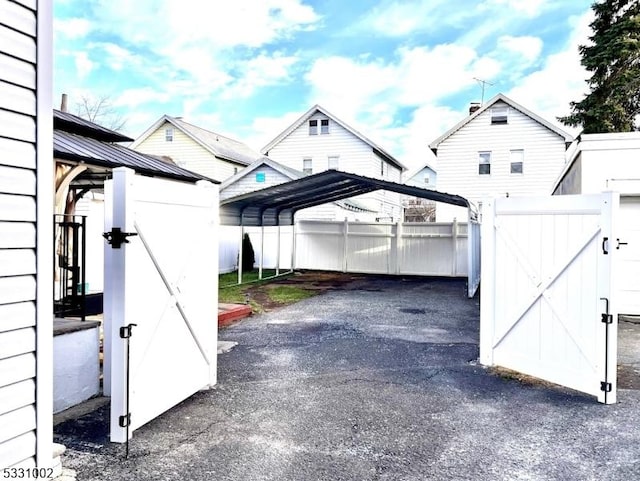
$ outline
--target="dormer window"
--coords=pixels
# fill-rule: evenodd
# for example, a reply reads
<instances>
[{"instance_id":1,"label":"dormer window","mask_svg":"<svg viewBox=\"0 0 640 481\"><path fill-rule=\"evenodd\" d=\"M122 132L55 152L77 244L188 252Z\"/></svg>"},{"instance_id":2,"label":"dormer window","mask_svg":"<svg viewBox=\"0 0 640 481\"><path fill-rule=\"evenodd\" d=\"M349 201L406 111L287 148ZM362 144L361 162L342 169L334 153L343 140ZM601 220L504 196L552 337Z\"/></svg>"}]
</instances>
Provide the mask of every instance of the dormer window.
<instances>
[{"instance_id":1,"label":"dormer window","mask_svg":"<svg viewBox=\"0 0 640 481\"><path fill-rule=\"evenodd\" d=\"M174 132L173 133L173 128L170 127L165 129L165 141L170 142L174 141L173 140L173 136Z\"/></svg>"},{"instance_id":2,"label":"dormer window","mask_svg":"<svg viewBox=\"0 0 640 481\"><path fill-rule=\"evenodd\" d=\"M508 106L498 106L491 109L491 124L508 124Z\"/></svg>"}]
</instances>

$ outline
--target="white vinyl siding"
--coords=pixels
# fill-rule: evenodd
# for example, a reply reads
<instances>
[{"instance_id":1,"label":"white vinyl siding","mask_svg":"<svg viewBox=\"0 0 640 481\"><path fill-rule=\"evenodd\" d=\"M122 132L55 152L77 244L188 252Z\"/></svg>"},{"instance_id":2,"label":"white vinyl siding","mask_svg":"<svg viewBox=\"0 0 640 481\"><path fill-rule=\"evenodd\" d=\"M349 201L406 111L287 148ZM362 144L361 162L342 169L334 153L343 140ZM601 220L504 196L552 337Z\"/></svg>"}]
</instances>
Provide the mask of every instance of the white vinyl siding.
<instances>
[{"instance_id":1,"label":"white vinyl siding","mask_svg":"<svg viewBox=\"0 0 640 481\"><path fill-rule=\"evenodd\" d=\"M43 309L47 310L49 323L53 320L48 303L43 299L37 310L38 286L37 267L44 256L51 256L39 246L51 246L51 236L36 243L36 239L49 231L39 228L51 222L53 196L44 196L39 203L40 192L50 191L52 166L50 128L37 128L51 122L50 92L42 87L36 96L38 85L50 85L49 54L38 52L37 31L51 32L50 6L46 1L36 12L36 2L16 2L0 0L0 468L11 466L35 466L41 455L43 466L50 465L52 433L49 420L44 416L38 426L39 434L36 438L36 418L52 412L45 402L51 381L37 375L36 352L53 340L37 339L36 330L48 330L38 324ZM40 173L44 176L39 186L36 176L38 166L49 166ZM46 287L52 271L42 273L42 287ZM50 41L41 37L44 53L50 46ZM48 454L38 450L41 445L49 445ZM50 366L51 360L42 359L42 364ZM36 399L36 380L40 388ZM46 151L46 158L38 159ZM46 116L39 119L44 109Z\"/></svg>"},{"instance_id":2,"label":"white vinyl siding","mask_svg":"<svg viewBox=\"0 0 640 481\"><path fill-rule=\"evenodd\" d=\"M508 124L500 125L491 125L492 108L484 111L446 139L438 147L438 190L444 192L463 196L475 204L483 201L490 197L533 195L548 195L565 162L565 140L557 134L514 108L509 108ZM439 203L437 210L437 221L450 221L455 216L460 220L467 217L465 210ZM523 150L526 154L526 165L522 174L511 174L511 150ZM479 175L478 152L491 151L491 175ZM496 103L506 106L502 101Z\"/></svg>"},{"instance_id":3,"label":"white vinyl siding","mask_svg":"<svg viewBox=\"0 0 640 481\"><path fill-rule=\"evenodd\" d=\"M292 180L291 178L284 175L267 165L263 165L259 170L255 170L248 173L244 176L229 185L220 191L220 200L224 200L235 196L281 184ZM265 182L256 182L256 176L257 172L263 173Z\"/></svg>"},{"instance_id":4,"label":"white vinyl siding","mask_svg":"<svg viewBox=\"0 0 640 481\"><path fill-rule=\"evenodd\" d=\"M317 129L321 128L320 120L327 117L317 111L313 116L272 147L270 151L266 152L271 159L292 169L301 170L301 159L308 158L313 158L313 174L329 170L329 157L339 156L340 164L338 170L364 176L396 182L400 182L400 169L388 163L375 153L372 147L333 120L329 120L329 135L309 135L310 124L308 120L317 120ZM382 191L377 191L357 198L359 202L363 202L370 208L378 210L382 201L384 205L383 213L390 214L395 208L395 217L399 216L400 196L394 193L386 193ZM334 208L334 217L328 215L323 218L340 220L344 218L344 210L328 206L324 209ZM385 164L385 176L381 175L381 162ZM306 212L298 217L310 215L312 211ZM315 207L315 213L320 211Z\"/></svg>"},{"instance_id":5,"label":"white vinyl siding","mask_svg":"<svg viewBox=\"0 0 640 481\"><path fill-rule=\"evenodd\" d=\"M134 148L135 150L147 154L171 157L174 162L179 160L180 166L188 170L218 181L222 181L235 174L234 169L240 165L216 158L212 153L179 129L173 128L171 141L167 141L167 129L172 128L171 124L167 122Z\"/></svg>"}]
</instances>

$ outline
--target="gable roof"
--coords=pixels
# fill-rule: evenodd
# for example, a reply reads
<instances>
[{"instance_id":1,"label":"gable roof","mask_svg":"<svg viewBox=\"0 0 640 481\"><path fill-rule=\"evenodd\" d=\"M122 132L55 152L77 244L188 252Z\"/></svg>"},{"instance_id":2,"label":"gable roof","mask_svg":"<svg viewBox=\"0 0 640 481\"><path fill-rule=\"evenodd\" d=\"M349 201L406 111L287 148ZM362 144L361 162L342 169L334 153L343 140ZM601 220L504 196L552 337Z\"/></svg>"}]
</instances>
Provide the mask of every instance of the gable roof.
<instances>
[{"instance_id":1,"label":"gable roof","mask_svg":"<svg viewBox=\"0 0 640 481\"><path fill-rule=\"evenodd\" d=\"M335 170L328 170L319 173L305 176L300 179L222 200L220 204L220 217L222 225L292 225L295 213L299 210L379 190L386 190L469 208L469 202L460 196L367 177Z\"/></svg>"},{"instance_id":2,"label":"gable roof","mask_svg":"<svg viewBox=\"0 0 640 481\"><path fill-rule=\"evenodd\" d=\"M113 142L118 141L129 141L129 138L69 113L54 110L53 154L55 159L72 164L83 164L90 167L74 180L74 184L101 187L105 178L110 177L111 169L123 166L133 168L136 172L146 175L190 182L196 182L200 180L207 180L215 183L219 182L189 171L155 156L141 153Z\"/></svg>"},{"instance_id":3,"label":"gable roof","mask_svg":"<svg viewBox=\"0 0 640 481\"><path fill-rule=\"evenodd\" d=\"M515 102L501 93L499 93L479 109L472 114L468 116L449 130L429 144L429 147L435 154L440 144L474 119L489 109L495 104L500 101L505 103L537 122L544 127L561 137L567 143L573 142L573 138L570 134L557 127L541 117Z\"/></svg>"},{"instance_id":4,"label":"gable roof","mask_svg":"<svg viewBox=\"0 0 640 481\"><path fill-rule=\"evenodd\" d=\"M403 181L405 182L411 179L412 178L424 169L427 168L431 169L431 170L437 174L437 169L432 165L428 162L424 162L420 164L419 163L419 167L408 170L404 176L403 174Z\"/></svg>"},{"instance_id":5,"label":"gable roof","mask_svg":"<svg viewBox=\"0 0 640 481\"><path fill-rule=\"evenodd\" d=\"M343 122L318 104L312 107L268 144L260 150L265 156L272 148L283 140L309 119L318 111L370 146L377 155L381 157L386 161L394 165L402 171L407 170L406 167L381 147L353 128Z\"/></svg>"},{"instance_id":6,"label":"gable roof","mask_svg":"<svg viewBox=\"0 0 640 481\"><path fill-rule=\"evenodd\" d=\"M172 117L168 115L164 115L134 141L131 147L135 148L143 142L166 123L168 123L185 134L208 151L214 156L220 159L243 166L247 166L262 156L260 154L241 142L211 131L207 130L184 121L180 118Z\"/></svg>"}]
</instances>

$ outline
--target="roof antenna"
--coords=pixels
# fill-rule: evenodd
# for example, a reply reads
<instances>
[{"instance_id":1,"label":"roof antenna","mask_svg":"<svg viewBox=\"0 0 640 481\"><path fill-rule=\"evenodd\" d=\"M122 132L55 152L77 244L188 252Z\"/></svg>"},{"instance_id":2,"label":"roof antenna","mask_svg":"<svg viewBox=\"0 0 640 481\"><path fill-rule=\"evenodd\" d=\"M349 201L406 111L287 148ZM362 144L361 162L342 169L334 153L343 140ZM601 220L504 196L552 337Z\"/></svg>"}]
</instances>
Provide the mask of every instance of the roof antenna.
<instances>
[{"instance_id":1,"label":"roof antenna","mask_svg":"<svg viewBox=\"0 0 640 481\"><path fill-rule=\"evenodd\" d=\"M474 77L474 81L475 79L481 86L482 91L481 106L482 104L483 106L484 102L485 89L487 85L492 86L494 85L494 83Z\"/></svg>"}]
</instances>

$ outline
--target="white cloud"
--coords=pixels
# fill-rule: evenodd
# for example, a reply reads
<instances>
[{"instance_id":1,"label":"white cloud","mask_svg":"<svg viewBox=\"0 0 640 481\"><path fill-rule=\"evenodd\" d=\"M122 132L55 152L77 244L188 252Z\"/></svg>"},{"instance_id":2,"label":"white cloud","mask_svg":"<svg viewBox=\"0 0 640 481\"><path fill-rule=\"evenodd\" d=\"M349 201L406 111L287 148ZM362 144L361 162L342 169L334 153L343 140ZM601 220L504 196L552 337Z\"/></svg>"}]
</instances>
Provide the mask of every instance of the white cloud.
<instances>
[{"instance_id":1,"label":"white cloud","mask_svg":"<svg viewBox=\"0 0 640 481\"><path fill-rule=\"evenodd\" d=\"M113 105L117 107L125 107L129 109L135 109L141 105L153 102L163 103L168 101L172 97L166 92L159 92L150 87L145 87L141 88L136 88L125 90L117 96L113 102Z\"/></svg>"},{"instance_id":2,"label":"white cloud","mask_svg":"<svg viewBox=\"0 0 640 481\"><path fill-rule=\"evenodd\" d=\"M241 138L244 142L258 152L288 127L301 116L303 112L288 112L281 116L270 117L260 116L254 118L252 123L249 128L249 132Z\"/></svg>"},{"instance_id":3,"label":"white cloud","mask_svg":"<svg viewBox=\"0 0 640 481\"><path fill-rule=\"evenodd\" d=\"M54 32L56 36L63 36L72 39L77 39L86 37L88 33L92 30L91 22L86 19L80 18L74 18L60 19L56 18L54 21Z\"/></svg>"},{"instance_id":4,"label":"white cloud","mask_svg":"<svg viewBox=\"0 0 640 481\"><path fill-rule=\"evenodd\" d=\"M540 14L548 2L548 0L489 0L487 3L488 6L501 8L513 11L519 14L523 14L529 17L534 17Z\"/></svg>"},{"instance_id":5,"label":"white cloud","mask_svg":"<svg viewBox=\"0 0 640 481\"><path fill-rule=\"evenodd\" d=\"M569 19L568 26L573 29L570 38L566 46L562 51L548 56L541 68L520 81L518 85L509 91L507 95L547 120L560 126L567 131L572 130L556 121L556 117L569 114L569 101L579 101L588 91L588 87L585 81L589 76L588 72L581 66L578 45L586 43L591 31L589 25L593 18L593 14L591 9L581 16Z\"/></svg>"},{"instance_id":6,"label":"white cloud","mask_svg":"<svg viewBox=\"0 0 640 481\"><path fill-rule=\"evenodd\" d=\"M246 98L250 96L259 88L271 85L283 84L291 79L291 68L300 60L294 56L287 56L277 52L273 54L263 53L238 66L240 71L230 88L225 90L222 94L224 98Z\"/></svg>"},{"instance_id":7,"label":"white cloud","mask_svg":"<svg viewBox=\"0 0 640 481\"><path fill-rule=\"evenodd\" d=\"M89 75L92 71L94 67L94 62L89 59L87 52L80 51L74 54L74 61L77 74L80 79L83 79Z\"/></svg>"},{"instance_id":8,"label":"white cloud","mask_svg":"<svg viewBox=\"0 0 640 481\"><path fill-rule=\"evenodd\" d=\"M539 58L543 47L543 42L540 38L532 36L519 36L517 37L506 35L498 38L498 48L509 52L521 58L525 63L530 64Z\"/></svg>"}]
</instances>

